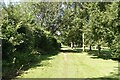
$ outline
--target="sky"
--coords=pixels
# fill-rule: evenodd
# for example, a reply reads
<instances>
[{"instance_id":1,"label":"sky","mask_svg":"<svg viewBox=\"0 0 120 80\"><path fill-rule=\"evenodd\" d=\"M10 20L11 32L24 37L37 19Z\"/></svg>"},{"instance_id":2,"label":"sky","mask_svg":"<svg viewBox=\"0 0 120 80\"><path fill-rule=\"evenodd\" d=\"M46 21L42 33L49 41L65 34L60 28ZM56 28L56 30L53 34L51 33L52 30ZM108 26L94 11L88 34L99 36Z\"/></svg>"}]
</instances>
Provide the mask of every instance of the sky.
<instances>
[{"instance_id":1,"label":"sky","mask_svg":"<svg viewBox=\"0 0 120 80\"><path fill-rule=\"evenodd\" d=\"M0 0L0 2L5 2L6 6L7 4L8 6L9 2L19 2L21 0Z\"/></svg>"},{"instance_id":2,"label":"sky","mask_svg":"<svg viewBox=\"0 0 120 80\"><path fill-rule=\"evenodd\" d=\"M46 2L53 1L53 2L56 1L54 2L58 1L56 2L63 1L61 2L66 1L73 1L77 2L75 1L79 2L77 1L86 2L90 2L88 1L93 2L109 2L107 1L111 2L115 1L116 2L120 1L120 0L4 0L0 0L0 2L5 2L6 6L7 4L8 6L9 2L20 2L18 1L26 2L33 1L31 2L42 1Z\"/></svg>"}]
</instances>

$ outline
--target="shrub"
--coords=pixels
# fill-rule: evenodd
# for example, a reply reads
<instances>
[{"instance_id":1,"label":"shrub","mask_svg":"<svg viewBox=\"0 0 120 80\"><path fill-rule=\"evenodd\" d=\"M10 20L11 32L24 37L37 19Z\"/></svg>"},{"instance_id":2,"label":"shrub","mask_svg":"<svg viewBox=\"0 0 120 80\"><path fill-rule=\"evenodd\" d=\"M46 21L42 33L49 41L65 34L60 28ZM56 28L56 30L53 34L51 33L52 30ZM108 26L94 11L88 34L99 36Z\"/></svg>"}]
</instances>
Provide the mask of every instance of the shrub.
<instances>
[{"instance_id":1,"label":"shrub","mask_svg":"<svg viewBox=\"0 0 120 80\"><path fill-rule=\"evenodd\" d=\"M112 53L112 57L118 59L120 58L120 36L117 36L113 41L111 47L110 46Z\"/></svg>"},{"instance_id":2,"label":"shrub","mask_svg":"<svg viewBox=\"0 0 120 80\"><path fill-rule=\"evenodd\" d=\"M13 69L14 69L10 74L14 73L18 70L19 70L22 65L27 66L31 63L33 63L37 61L38 60L36 55L34 55L40 53L45 54L50 54L55 51L58 50L59 50L60 46L55 38L54 38L50 36L46 33L45 34L45 30L42 30L41 27L36 25L35 22L31 21L33 16L31 14L30 16L25 13L24 13L20 11L16 7L12 6L8 6L3 9L5 13L3 14L5 14L1 19L2 39L2 50L3 54L2 56L4 61L3 64L3 69L4 75L2 76L6 76L7 72L9 73L9 71ZM33 50L37 51L36 52L33 55ZM24 14L22 17L21 14ZM9 68L10 70L6 70Z\"/></svg>"}]
</instances>

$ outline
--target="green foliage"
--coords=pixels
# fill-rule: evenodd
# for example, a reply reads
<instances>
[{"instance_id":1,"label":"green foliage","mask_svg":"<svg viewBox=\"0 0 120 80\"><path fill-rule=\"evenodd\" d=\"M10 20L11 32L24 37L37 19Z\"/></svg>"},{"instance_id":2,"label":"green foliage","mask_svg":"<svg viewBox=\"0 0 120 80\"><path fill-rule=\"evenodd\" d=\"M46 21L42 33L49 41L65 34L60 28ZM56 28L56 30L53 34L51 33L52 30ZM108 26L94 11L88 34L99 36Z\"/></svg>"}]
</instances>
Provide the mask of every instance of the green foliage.
<instances>
[{"instance_id":1,"label":"green foliage","mask_svg":"<svg viewBox=\"0 0 120 80\"><path fill-rule=\"evenodd\" d=\"M52 52L58 51L60 48L60 46L56 39L42 27L37 23L37 19L35 18L36 14L32 14L34 13L28 9L32 9L29 7L26 7L26 5L29 6L31 5L26 3L21 4L23 3L19 4L14 4L16 5L11 4L7 6L2 6L2 17L0 17L1 25L2 34L1 37L3 44L2 42L3 48L2 50L3 54L2 56L3 60L3 68L4 66L3 73L3 77L10 77L10 75L14 73L15 74L21 69L21 65L23 67L28 66L32 63L36 62L38 60L36 55L39 54L52 54ZM9 71L8 69L14 70L10 72L12 73L5 73ZM11 68L8 68L9 67Z\"/></svg>"},{"instance_id":2,"label":"green foliage","mask_svg":"<svg viewBox=\"0 0 120 80\"><path fill-rule=\"evenodd\" d=\"M119 29L120 23L120 14L119 16L120 10L120 3L118 2L104 2L86 3L74 3L75 2L71 3L63 4L67 6L67 8L62 10L64 11L64 15L61 19L60 27L61 35L62 38L61 38L65 45L66 44L70 44L71 42L79 44L83 44L82 39L82 35L84 32L85 36L85 43L83 43L87 46L88 44L89 46L96 45L98 46L99 45L103 46L106 45L111 49L112 53L112 57L117 58L119 58L119 45L120 39L119 41L120 27ZM100 50L99 48L98 50Z\"/></svg>"},{"instance_id":3,"label":"green foliage","mask_svg":"<svg viewBox=\"0 0 120 80\"><path fill-rule=\"evenodd\" d=\"M110 47L112 51L112 54L113 58L118 58L119 60L120 56L120 35L116 36L112 43L111 47Z\"/></svg>"},{"instance_id":4,"label":"green foliage","mask_svg":"<svg viewBox=\"0 0 120 80\"><path fill-rule=\"evenodd\" d=\"M20 12L18 15L16 12L17 9L12 5L11 4L8 8L6 7L5 7L2 9L6 11L6 14L1 17L5 20L2 21L2 31L3 45L6 45L6 47L4 46L3 50L3 54L6 54L4 55L8 54L12 55L15 51L22 52L31 51L32 47L33 48L32 44L33 46L33 40L32 35L33 35L32 33L31 26L29 26L30 23L24 20L24 17L20 17L20 14L19 16ZM5 57L6 56L3 56L3 60ZM5 17L7 19L4 19ZM21 21L18 20L21 19Z\"/></svg>"},{"instance_id":5,"label":"green foliage","mask_svg":"<svg viewBox=\"0 0 120 80\"><path fill-rule=\"evenodd\" d=\"M44 31L37 28L36 28L34 32L35 46L34 45L35 49L36 49L42 53L43 54L44 54L47 53L45 54L53 52L60 49L60 48L59 44L55 38L51 36L47 36Z\"/></svg>"},{"instance_id":6,"label":"green foliage","mask_svg":"<svg viewBox=\"0 0 120 80\"><path fill-rule=\"evenodd\" d=\"M60 49L60 43L55 39L60 39L63 43L68 45L72 43L80 46L83 44L91 46L94 45L99 45L99 49L98 50L100 51L101 46L106 45L111 49L112 53L112 57L115 58L119 59L120 55L120 7L120 3L118 2L106 2L86 3L75 2L67 3L50 3L52 4L42 2L40 3L34 3L30 2L32 3L27 3L11 4L7 6L3 5L1 8L2 15L0 15L0 23L2 35L0 33L0 39L1 37L3 46L3 51L2 49L3 54L2 56L5 61L5 63L10 63L10 65L16 65L18 66L17 70L22 64L27 64L32 61L33 63L36 59L37 58L33 55L40 54L50 54ZM58 36L54 35L56 31L60 31L61 34ZM85 38L85 42L83 39L82 34L84 34ZM15 59L16 63L13 63Z\"/></svg>"}]
</instances>

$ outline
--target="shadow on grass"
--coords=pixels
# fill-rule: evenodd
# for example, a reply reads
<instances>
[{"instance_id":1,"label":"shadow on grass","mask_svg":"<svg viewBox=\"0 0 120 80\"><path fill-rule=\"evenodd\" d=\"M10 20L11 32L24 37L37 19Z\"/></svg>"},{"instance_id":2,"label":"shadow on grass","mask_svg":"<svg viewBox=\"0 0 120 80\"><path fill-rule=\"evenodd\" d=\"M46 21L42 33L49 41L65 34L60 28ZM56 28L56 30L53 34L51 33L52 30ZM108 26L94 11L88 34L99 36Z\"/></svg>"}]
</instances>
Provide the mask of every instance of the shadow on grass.
<instances>
[{"instance_id":1,"label":"shadow on grass","mask_svg":"<svg viewBox=\"0 0 120 80\"><path fill-rule=\"evenodd\" d=\"M89 55L93 55L94 56L90 58L96 59L101 58L107 60L108 59L112 59L111 52L106 50L102 50L100 54L99 55L97 50L93 50L91 51L87 51Z\"/></svg>"},{"instance_id":2,"label":"shadow on grass","mask_svg":"<svg viewBox=\"0 0 120 80\"><path fill-rule=\"evenodd\" d=\"M31 64L29 68L33 68L39 66L44 66L46 65L38 64L39 63L42 61L45 61L54 59L55 58L50 58L59 54L59 52L55 52L55 54L48 54L42 55L38 55L38 61L36 61L36 62Z\"/></svg>"},{"instance_id":3,"label":"shadow on grass","mask_svg":"<svg viewBox=\"0 0 120 80\"><path fill-rule=\"evenodd\" d=\"M79 79L82 80L120 80L117 78L110 78L100 77L98 78L91 78Z\"/></svg>"},{"instance_id":4,"label":"shadow on grass","mask_svg":"<svg viewBox=\"0 0 120 80\"><path fill-rule=\"evenodd\" d=\"M10 80L10 78L12 79L21 74L25 71L31 68L36 68L38 66L44 66L46 65L37 64L41 62L42 61L55 59L50 57L58 55L58 52L55 52L55 54L40 55L37 55L37 60L35 62L31 62L31 63L26 65L20 72L19 74L15 74L14 76L10 77L6 76L4 79L6 80ZM120 74L120 73L112 73L111 71L112 76L106 76L108 77L104 76L106 77L91 78L82 78L84 79L81 78L80 80L119 80L118 77ZM92 50L94 51L88 51L89 56L90 55L92 55L94 56L90 58L97 58L110 59L111 57L111 56L107 54L110 54L109 51L103 51L101 52L101 56L98 56L97 54L97 50ZM70 49L66 49L68 50L61 50L61 52L70 53L78 53L82 52L82 49L72 49L74 50Z\"/></svg>"},{"instance_id":5,"label":"shadow on grass","mask_svg":"<svg viewBox=\"0 0 120 80\"><path fill-rule=\"evenodd\" d=\"M118 61L118 67L116 67L114 68L118 70L117 71L113 70L115 71L110 73L111 75L112 76L108 76L97 78L95 78L91 79L93 78L87 79L85 80L95 80L93 79L98 80L102 80L100 79L105 80L120 80L120 76L119 78L120 74L120 67L119 60L115 58L112 58L111 53L109 50L102 50L100 54L99 55L97 50L93 50L91 51L87 51L89 55L93 55L92 56L91 58L96 59L102 59L107 60L111 59L117 61Z\"/></svg>"},{"instance_id":6,"label":"shadow on grass","mask_svg":"<svg viewBox=\"0 0 120 80\"><path fill-rule=\"evenodd\" d=\"M15 79L17 75L17 76L23 73L24 71L27 71L28 69L37 67L37 66L45 66L45 65L37 64L40 63L41 61L45 61L45 60L52 60L53 58L51 58L51 57L59 54L59 51L54 52L54 54L44 54L45 55L35 54L36 57L34 57L36 59L28 63L28 64L24 64L23 67L20 70L18 74L18 69L17 66L13 68L12 68L13 65L12 66L9 66L5 68L4 66L2 66L3 68L2 68L2 71L6 69L6 71L8 70L8 72L5 72L8 73L5 76L2 76L2 80L11 80L11 79ZM9 70L8 69L9 69Z\"/></svg>"},{"instance_id":7,"label":"shadow on grass","mask_svg":"<svg viewBox=\"0 0 120 80\"><path fill-rule=\"evenodd\" d=\"M27 80L31 79L29 80L35 80L33 79L38 80L120 80L117 78L106 78L102 77L94 78L64 78L60 77L62 78L22 78L22 79L23 80L29 79ZM21 79L14 79L15 80L21 80Z\"/></svg>"},{"instance_id":8,"label":"shadow on grass","mask_svg":"<svg viewBox=\"0 0 120 80\"><path fill-rule=\"evenodd\" d=\"M61 52L68 53L81 53L83 51L80 49L68 49L66 50L61 50Z\"/></svg>"},{"instance_id":9,"label":"shadow on grass","mask_svg":"<svg viewBox=\"0 0 120 80\"><path fill-rule=\"evenodd\" d=\"M113 59L111 55L111 52L108 50L101 50L101 54L98 55L98 50L94 50L90 51L87 49L85 49L85 52L88 52L88 55L92 55L92 57L90 58L97 59L102 59L107 60L110 59L115 60L117 59ZM109 73L112 75L110 76L101 77L95 78L82 78L84 79L81 78L80 80L119 80L120 79L119 75L120 77L120 72L116 71ZM68 53L81 53L82 51L82 49L68 49L66 50L61 50L61 52ZM115 68L117 67L114 68L119 70L120 68L120 67Z\"/></svg>"},{"instance_id":10,"label":"shadow on grass","mask_svg":"<svg viewBox=\"0 0 120 80\"><path fill-rule=\"evenodd\" d=\"M107 50L101 50L101 53L99 55L97 50L93 50L91 51L87 51L89 55L93 55L94 56L90 58L96 59L100 59L99 58L106 60L111 59L117 61L119 61L120 63L120 60L118 58L114 58L110 55L112 54L111 51Z\"/></svg>"}]
</instances>

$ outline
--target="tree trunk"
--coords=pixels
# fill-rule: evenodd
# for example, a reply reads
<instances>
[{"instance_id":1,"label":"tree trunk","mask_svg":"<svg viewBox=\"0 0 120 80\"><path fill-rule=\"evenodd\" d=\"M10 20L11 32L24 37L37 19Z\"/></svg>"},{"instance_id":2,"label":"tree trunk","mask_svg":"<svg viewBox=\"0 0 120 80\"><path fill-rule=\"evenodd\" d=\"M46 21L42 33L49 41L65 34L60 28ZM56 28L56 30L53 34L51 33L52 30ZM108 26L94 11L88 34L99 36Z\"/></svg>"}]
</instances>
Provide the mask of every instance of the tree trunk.
<instances>
[{"instance_id":1,"label":"tree trunk","mask_svg":"<svg viewBox=\"0 0 120 80\"><path fill-rule=\"evenodd\" d=\"M71 42L71 48L73 48L73 42Z\"/></svg>"},{"instance_id":2,"label":"tree trunk","mask_svg":"<svg viewBox=\"0 0 120 80\"><path fill-rule=\"evenodd\" d=\"M83 52L85 50L84 41L84 32L82 36L83 40Z\"/></svg>"},{"instance_id":3,"label":"tree trunk","mask_svg":"<svg viewBox=\"0 0 120 80\"><path fill-rule=\"evenodd\" d=\"M73 49L75 47L75 43L73 41Z\"/></svg>"},{"instance_id":4,"label":"tree trunk","mask_svg":"<svg viewBox=\"0 0 120 80\"><path fill-rule=\"evenodd\" d=\"M90 44L90 49L88 50L92 51L92 46Z\"/></svg>"},{"instance_id":5,"label":"tree trunk","mask_svg":"<svg viewBox=\"0 0 120 80\"><path fill-rule=\"evenodd\" d=\"M98 55L100 55L101 51L101 45L98 45Z\"/></svg>"}]
</instances>

